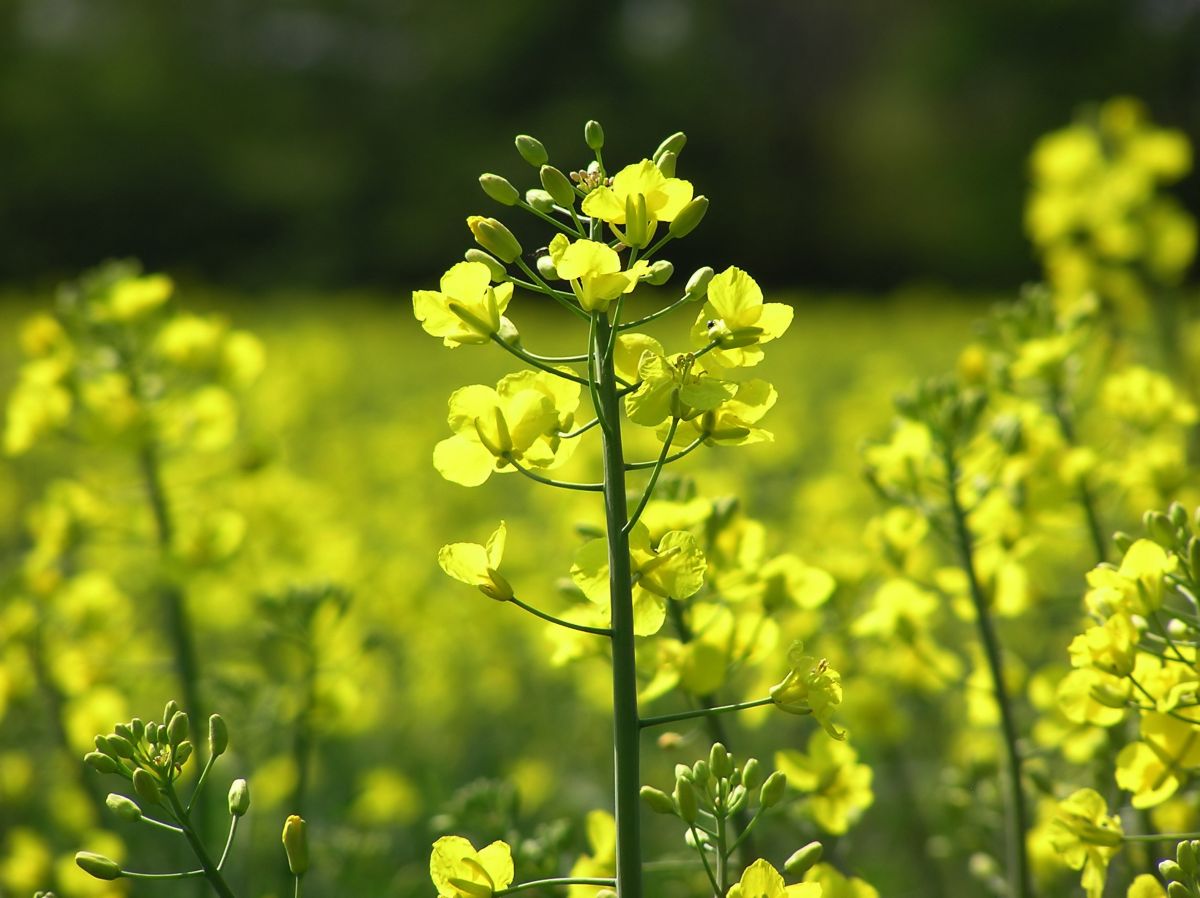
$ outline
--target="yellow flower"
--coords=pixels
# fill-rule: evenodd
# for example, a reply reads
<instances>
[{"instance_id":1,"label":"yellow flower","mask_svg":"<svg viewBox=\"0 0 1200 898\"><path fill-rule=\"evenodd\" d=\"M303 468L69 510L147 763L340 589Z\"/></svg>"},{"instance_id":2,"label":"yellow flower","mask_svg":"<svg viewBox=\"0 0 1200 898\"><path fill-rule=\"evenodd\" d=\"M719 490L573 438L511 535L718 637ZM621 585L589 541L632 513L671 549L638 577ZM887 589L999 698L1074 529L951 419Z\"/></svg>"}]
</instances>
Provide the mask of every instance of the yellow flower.
<instances>
[{"instance_id":1,"label":"yellow flower","mask_svg":"<svg viewBox=\"0 0 1200 898\"><path fill-rule=\"evenodd\" d=\"M1169 798L1176 792L1190 770L1200 767L1200 720L1190 723L1165 714L1143 713L1140 720L1141 740L1126 745L1117 756L1116 782L1121 788L1133 793L1131 803L1136 808L1145 808L1157 805Z\"/></svg>"},{"instance_id":2,"label":"yellow flower","mask_svg":"<svg viewBox=\"0 0 1200 898\"><path fill-rule=\"evenodd\" d=\"M586 836L592 854L581 855L571 868L569 876L573 878L591 878L614 877L616 868L616 833L615 820L612 814L601 810L593 810L586 815ZM575 884L568 887L567 898L593 898L601 889L600 887Z\"/></svg>"},{"instance_id":3,"label":"yellow flower","mask_svg":"<svg viewBox=\"0 0 1200 898\"><path fill-rule=\"evenodd\" d=\"M693 356L689 353L676 354L668 358L651 348L644 351L638 365L639 388L626 398L626 413L632 422L650 427L657 426L670 416L687 421L705 412L714 410L735 394L736 387L732 384L708 375L699 369Z\"/></svg>"},{"instance_id":4,"label":"yellow flower","mask_svg":"<svg viewBox=\"0 0 1200 898\"><path fill-rule=\"evenodd\" d=\"M495 841L477 852L468 840L459 836L444 836L434 843L430 861L430 876L438 891L439 898L489 898L495 891L507 888L515 877L510 846L502 841Z\"/></svg>"},{"instance_id":5,"label":"yellow flower","mask_svg":"<svg viewBox=\"0 0 1200 898\"><path fill-rule=\"evenodd\" d=\"M1048 837L1051 844L1060 854L1064 862L1073 869L1082 871L1082 884L1090 898L1100 898L1104 888L1108 863L1119 850L1122 844L1123 831L1118 817L1108 815L1104 798L1093 789L1087 788L1077 791L1059 804L1057 812L1049 828Z\"/></svg>"},{"instance_id":6,"label":"yellow flower","mask_svg":"<svg viewBox=\"0 0 1200 898\"><path fill-rule=\"evenodd\" d=\"M846 742L828 740L818 732L810 738L807 753L791 750L776 752L775 767L786 774L789 785L809 794L808 807L813 819L826 831L835 835L843 835L873 802L872 768L858 762L857 752Z\"/></svg>"},{"instance_id":7,"label":"yellow flower","mask_svg":"<svg viewBox=\"0 0 1200 898\"><path fill-rule=\"evenodd\" d=\"M795 311L784 303L764 303L762 291L751 276L739 268L731 267L711 278L706 301L691 330L691 341L697 349L715 342L719 346L705 357L706 366L721 368L747 367L757 365L764 356L762 345L781 336L791 324Z\"/></svg>"},{"instance_id":8,"label":"yellow flower","mask_svg":"<svg viewBox=\"0 0 1200 898\"><path fill-rule=\"evenodd\" d=\"M845 739L845 731L837 728L832 722L832 714L842 700L842 689L840 675L830 667L826 659L818 659L803 653L803 644L798 641L793 643L788 652L788 661L792 668L783 680L771 688L770 697L778 708L792 714L812 714L831 737L840 740Z\"/></svg>"},{"instance_id":9,"label":"yellow flower","mask_svg":"<svg viewBox=\"0 0 1200 898\"><path fill-rule=\"evenodd\" d=\"M438 552L438 562L444 572L456 580L476 587L488 597L500 601L507 601L513 597L512 586L497 572L503 555L506 539L506 526L502 520L499 526L489 537L485 545L469 543L457 543L444 546Z\"/></svg>"},{"instance_id":10,"label":"yellow flower","mask_svg":"<svg viewBox=\"0 0 1200 898\"><path fill-rule=\"evenodd\" d=\"M645 260L637 262L628 270L622 270L622 263L616 251L603 243L587 240L569 241L565 235L557 234L549 244L549 254L558 277L569 282L582 308L588 311L605 311L616 298L633 290L641 277L649 271L649 265Z\"/></svg>"},{"instance_id":11,"label":"yellow flower","mask_svg":"<svg viewBox=\"0 0 1200 898\"><path fill-rule=\"evenodd\" d=\"M628 165L614 176L612 186L599 186L584 198L581 209L585 214L615 225L626 225L626 199L635 200L638 195L644 196L648 221L652 223L660 221L671 222L693 198L693 187L690 182L676 178L666 178L651 160L645 159L638 163Z\"/></svg>"},{"instance_id":12,"label":"yellow flower","mask_svg":"<svg viewBox=\"0 0 1200 898\"><path fill-rule=\"evenodd\" d=\"M821 884L813 882L790 885L786 885L782 876L770 863L763 859L758 859L745 869L739 881L728 889L726 898L821 898L823 893Z\"/></svg>"},{"instance_id":13,"label":"yellow flower","mask_svg":"<svg viewBox=\"0 0 1200 898\"><path fill-rule=\"evenodd\" d=\"M450 268L441 278L439 291L418 290L413 293L414 312L427 334L442 337L445 346L452 348L462 345L487 343L494 334L498 334L506 320L503 316L513 293L513 284L506 282L493 288L490 284L491 276L487 266L479 262L461 262Z\"/></svg>"},{"instance_id":14,"label":"yellow flower","mask_svg":"<svg viewBox=\"0 0 1200 898\"><path fill-rule=\"evenodd\" d=\"M1085 632L1074 637L1068 649L1072 665L1077 668L1092 667L1118 677L1123 677L1133 672L1138 638L1138 632L1129 616L1125 614L1115 614L1102 624L1088 628Z\"/></svg>"},{"instance_id":15,"label":"yellow flower","mask_svg":"<svg viewBox=\"0 0 1200 898\"><path fill-rule=\"evenodd\" d=\"M818 863L805 874L805 881L820 884L822 898L879 898L879 891L862 879L844 875L828 863Z\"/></svg>"}]
</instances>

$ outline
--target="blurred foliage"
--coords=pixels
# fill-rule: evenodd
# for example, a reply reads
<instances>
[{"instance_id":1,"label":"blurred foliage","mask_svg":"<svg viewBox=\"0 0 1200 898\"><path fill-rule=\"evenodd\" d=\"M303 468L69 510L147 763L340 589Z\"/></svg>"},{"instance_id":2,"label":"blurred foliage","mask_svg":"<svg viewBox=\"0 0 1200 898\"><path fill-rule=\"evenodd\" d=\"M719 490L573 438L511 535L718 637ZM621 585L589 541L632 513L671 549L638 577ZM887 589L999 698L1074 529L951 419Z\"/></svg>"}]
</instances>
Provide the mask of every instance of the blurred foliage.
<instances>
[{"instance_id":1,"label":"blurred foliage","mask_svg":"<svg viewBox=\"0 0 1200 898\"><path fill-rule=\"evenodd\" d=\"M23 280L69 275L108 256L138 255L151 267L229 284L397 285L458 253L462 218L488 202L460 172L490 168L514 128L538 135L555 152L575 140L573 123L593 116L609 123L614 151L657 143L663 126L690 133L689 170L698 183L735 183L679 265L740 263L766 283L879 287L931 274L966 285L1009 285L1034 274L1018 229L1025 149L1081 102L1124 91L1143 96L1157 117L1199 136L1200 7L1185 0L920 0L892 6L869 2L622 0L598 9L587 3L379 0L180 4L114 0L10 0L0 6L0 166L0 273ZM1196 180L1183 185L1188 206L1198 206Z\"/></svg>"}]
</instances>

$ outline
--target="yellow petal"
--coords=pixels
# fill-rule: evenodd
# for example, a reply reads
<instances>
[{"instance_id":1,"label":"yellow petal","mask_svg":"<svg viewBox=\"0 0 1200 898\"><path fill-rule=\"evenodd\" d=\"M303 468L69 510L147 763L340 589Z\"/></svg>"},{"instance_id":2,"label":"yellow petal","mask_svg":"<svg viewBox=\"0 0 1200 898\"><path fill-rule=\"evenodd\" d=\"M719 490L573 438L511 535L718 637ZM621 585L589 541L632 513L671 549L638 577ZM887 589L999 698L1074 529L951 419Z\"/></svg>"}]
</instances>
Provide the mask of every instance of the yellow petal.
<instances>
[{"instance_id":1,"label":"yellow petal","mask_svg":"<svg viewBox=\"0 0 1200 898\"><path fill-rule=\"evenodd\" d=\"M494 456L479 443L467 440L456 435L437 443L433 455L434 466L445 479L464 486L477 486L485 482L490 476L494 468Z\"/></svg>"}]
</instances>

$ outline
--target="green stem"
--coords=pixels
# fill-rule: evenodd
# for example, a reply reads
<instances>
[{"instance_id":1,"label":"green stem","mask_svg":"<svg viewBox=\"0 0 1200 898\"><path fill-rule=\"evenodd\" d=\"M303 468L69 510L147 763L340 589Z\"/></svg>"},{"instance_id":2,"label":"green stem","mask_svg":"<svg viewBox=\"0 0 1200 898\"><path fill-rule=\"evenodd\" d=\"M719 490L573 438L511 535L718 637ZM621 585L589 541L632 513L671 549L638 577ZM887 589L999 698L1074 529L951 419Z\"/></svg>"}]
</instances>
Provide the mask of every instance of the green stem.
<instances>
[{"instance_id":1,"label":"green stem","mask_svg":"<svg viewBox=\"0 0 1200 898\"><path fill-rule=\"evenodd\" d=\"M521 465L509 456L504 459L526 477L542 484L570 490L582 491L601 492L605 489L604 484L598 483L580 483L555 480L535 473Z\"/></svg>"},{"instance_id":2,"label":"green stem","mask_svg":"<svg viewBox=\"0 0 1200 898\"><path fill-rule=\"evenodd\" d=\"M659 456L653 468L650 478L637 506L622 529L627 534L633 529L653 495L655 487L665 464L668 453L680 421L679 417L673 417Z\"/></svg>"},{"instance_id":3,"label":"green stem","mask_svg":"<svg viewBox=\"0 0 1200 898\"><path fill-rule=\"evenodd\" d=\"M700 708L664 715L641 718L639 722L640 726L644 728L712 715L730 713L768 705L773 703L773 698L767 697L761 699L707 708Z\"/></svg>"},{"instance_id":4,"label":"green stem","mask_svg":"<svg viewBox=\"0 0 1200 898\"><path fill-rule=\"evenodd\" d=\"M192 790L192 793L186 806L186 810L190 814L197 799L216 760L216 756L210 756L205 763L195 785Z\"/></svg>"},{"instance_id":5,"label":"green stem","mask_svg":"<svg viewBox=\"0 0 1200 898\"><path fill-rule=\"evenodd\" d=\"M164 790L164 794L174 814L182 827L184 836L200 863L203 874L220 898L235 898L234 894L226 882L219 869L213 862L207 850L191 825L188 813L181 803L172 786L168 784Z\"/></svg>"},{"instance_id":6,"label":"green stem","mask_svg":"<svg viewBox=\"0 0 1200 898\"><path fill-rule=\"evenodd\" d=\"M508 600L513 604L534 615L544 620L562 627L590 634L609 637L613 634L609 628L599 628L575 623L556 617L527 604L514 596Z\"/></svg>"},{"instance_id":7,"label":"green stem","mask_svg":"<svg viewBox=\"0 0 1200 898\"><path fill-rule=\"evenodd\" d=\"M1128 842L1176 841L1200 839L1200 833L1155 833L1148 834L1123 835L1122 840Z\"/></svg>"},{"instance_id":8,"label":"green stem","mask_svg":"<svg viewBox=\"0 0 1200 898\"><path fill-rule=\"evenodd\" d=\"M1096 505L1095 497L1085 477L1081 477L1078 484L1078 495L1085 517L1094 551L1099 563L1107 561L1107 542ZM1078 445L1073 421L1065 403L1061 388L1056 384L1052 384L1050 395L1051 405L1053 413L1065 442L1072 447Z\"/></svg>"},{"instance_id":9,"label":"green stem","mask_svg":"<svg viewBox=\"0 0 1200 898\"><path fill-rule=\"evenodd\" d=\"M495 898L534 888L562 886L571 885L614 886L616 882L613 878L595 877L590 878L570 877L560 877L531 881L496 890L492 893Z\"/></svg>"},{"instance_id":10,"label":"green stem","mask_svg":"<svg viewBox=\"0 0 1200 898\"><path fill-rule=\"evenodd\" d=\"M662 464L668 464L678 460L689 454L700 446L707 437L703 433L686 447L679 451L662 459ZM658 460L651 461L628 463L625 467L627 471L642 470L655 467L660 464Z\"/></svg>"},{"instance_id":11,"label":"green stem","mask_svg":"<svg viewBox=\"0 0 1200 898\"><path fill-rule=\"evenodd\" d=\"M728 876L727 875L728 856L727 847L727 818L723 810L716 820L716 877L718 888L718 896L726 894ZM725 792L725 781L722 779L719 791L722 804L727 796Z\"/></svg>"},{"instance_id":12,"label":"green stem","mask_svg":"<svg viewBox=\"0 0 1200 898\"><path fill-rule=\"evenodd\" d=\"M514 261L536 286L538 291L552 298L580 318L587 320L589 314L578 306L573 296L562 291L558 291L551 287L532 269L528 265L519 255Z\"/></svg>"},{"instance_id":13,"label":"green stem","mask_svg":"<svg viewBox=\"0 0 1200 898\"><path fill-rule=\"evenodd\" d=\"M567 432L559 432L559 439L571 439L580 436L600 423L600 419L596 417L589 422L574 430Z\"/></svg>"},{"instance_id":14,"label":"green stem","mask_svg":"<svg viewBox=\"0 0 1200 898\"><path fill-rule=\"evenodd\" d=\"M567 234L573 237L578 237L584 235L581 227L577 230L573 229L565 223L547 214L540 211L520 198L515 205L531 213L552 225ZM576 218L576 224L578 228L578 222ZM572 216L574 219L574 214L572 210Z\"/></svg>"},{"instance_id":15,"label":"green stem","mask_svg":"<svg viewBox=\"0 0 1200 898\"><path fill-rule=\"evenodd\" d=\"M639 319L620 325L620 330L624 331L643 326L656 320L670 313L680 306L686 304L691 301L692 297L686 294L684 296L664 307Z\"/></svg>"},{"instance_id":16,"label":"green stem","mask_svg":"<svg viewBox=\"0 0 1200 898\"><path fill-rule=\"evenodd\" d=\"M609 424L603 434L605 516L609 547L614 737L614 787L616 834L616 887L619 898L642 898L640 826L640 731L638 706L632 592L633 585L627 523L625 472L613 354L604 351L609 344L610 326L607 318L595 316L590 350L593 354L593 369L598 376L596 392L599 403L598 416Z\"/></svg>"},{"instance_id":17,"label":"green stem","mask_svg":"<svg viewBox=\"0 0 1200 898\"><path fill-rule=\"evenodd\" d=\"M217 864L217 870L223 869L233 842L240 817L232 814L230 827L222 854Z\"/></svg>"},{"instance_id":18,"label":"green stem","mask_svg":"<svg viewBox=\"0 0 1200 898\"><path fill-rule=\"evenodd\" d=\"M491 334L491 340L519 359L536 368L564 379L583 385L588 384L587 380L577 375L562 371L545 363L531 354L509 344L503 340L496 334Z\"/></svg>"},{"instance_id":19,"label":"green stem","mask_svg":"<svg viewBox=\"0 0 1200 898\"><path fill-rule=\"evenodd\" d=\"M644 253L643 258L647 260L652 256L674 237L668 232L663 237L654 244Z\"/></svg>"},{"instance_id":20,"label":"green stem","mask_svg":"<svg viewBox=\"0 0 1200 898\"><path fill-rule=\"evenodd\" d=\"M688 824L695 844L696 850L700 857L709 880L714 892L714 898L723 898L724 894L720 888L706 856L705 851L694 824Z\"/></svg>"},{"instance_id":21,"label":"green stem","mask_svg":"<svg viewBox=\"0 0 1200 898\"><path fill-rule=\"evenodd\" d=\"M1014 710L1004 679L1001 647L992 619L990 609L975 567L973 540L958 494L959 470L952 446L947 441L942 450L947 473L947 494L961 566L967 577L970 595L975 609L977 624L993 683L994 696L1001 714L1002 733L1008 764L1008 776L1006 810L1008 883L1012 898L1022 898L1033 894L1024 836L1028 830L1028 819L1021 779L1021 762Z\"/></svg>"},{"instance_id":22,"label":"green stem","mask_svg":"<svg viewBox=\"0 0 1200 898\"><path fill-rule=\"evenodd\" d=\"M183 830L179 827L173 825L147 816L143 815L138 818L139 822L177 834L182 834Z\"/></svg>"},{"instance_id":23,"label":"green stem","mask_svg":"<svg viewBox=\"0 0 1200 898\"><path fill-rule=\"evenodd\" d=\"M193 878L206 875L204 870L199 870L171 873L147 873L123 870L120 875L125 878L147 880L171 880Z\"/></svg>"}]
</instances>

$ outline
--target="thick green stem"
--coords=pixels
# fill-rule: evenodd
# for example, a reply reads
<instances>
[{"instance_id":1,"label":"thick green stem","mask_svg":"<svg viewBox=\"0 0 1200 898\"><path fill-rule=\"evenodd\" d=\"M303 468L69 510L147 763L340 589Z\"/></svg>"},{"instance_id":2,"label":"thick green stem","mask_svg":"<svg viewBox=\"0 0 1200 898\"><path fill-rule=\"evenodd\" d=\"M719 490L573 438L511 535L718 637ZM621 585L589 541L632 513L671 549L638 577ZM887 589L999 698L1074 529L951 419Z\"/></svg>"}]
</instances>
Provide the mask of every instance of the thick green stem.
<instances>
[{"instance_id":1,"label":"thick green stem","mask_svg":"<svg viewBox=\"0 0 1200 898\"><path fill-rule=\"evenodd\" d=\"M642 898L640 827L640 731L638 710L632 592L632 576L627 524L625 466L621 437L619 399L612 354L608 352L610 324L603 316L595 324L591 351L594 355L593 368L597 377L596 394L599 404L597 415L610 426L603 428L604 494L609 556L612 645L616 845L616 887L619 898Z\"/></svg>"},{"instance_id":2,"label":"thick green stem","mask_svg":"<svg viewBox=\"0 0 1200 898\"><path fill-rule=\"evenodd\" d=\"M973 540L958 493L959 473L953 447L948 444L943 448L948 482L947 497L953 521L955 538L962 568L967 577L970 595L975 609L977 625L992 678L994 695L1001 714L1002 733L1008 764L1006 814L1007 867L1010 898L1024 898L1033 894L1025 842L1029 824L1021 778L1021 760L1014 711L1004 678L1001 648L992 618L990 609L975 567Z\"/></svg>"}]
</instances>

